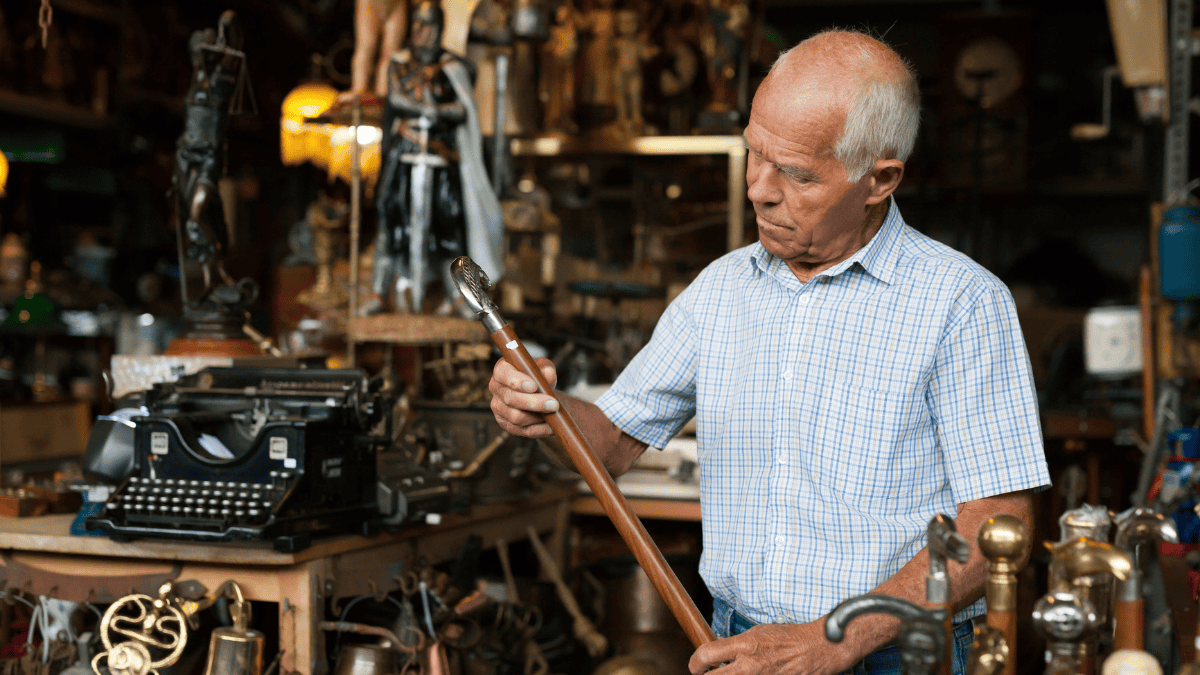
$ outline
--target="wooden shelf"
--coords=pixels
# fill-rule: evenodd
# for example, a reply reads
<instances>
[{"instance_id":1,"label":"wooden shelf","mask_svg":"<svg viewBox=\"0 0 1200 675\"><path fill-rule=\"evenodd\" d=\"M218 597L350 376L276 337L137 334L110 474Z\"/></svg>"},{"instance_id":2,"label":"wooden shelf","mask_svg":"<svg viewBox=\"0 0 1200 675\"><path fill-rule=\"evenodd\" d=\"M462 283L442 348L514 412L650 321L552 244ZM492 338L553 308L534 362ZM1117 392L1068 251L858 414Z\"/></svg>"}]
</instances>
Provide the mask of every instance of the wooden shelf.
<instances>
[{"instance_id":1,"label":"wooden shelf","mask_svg":"<svg viewBox=\"0 0 1200 675\"><path fill-rule=\"evenodd\" d=\"M410 345L436 344L446 342L467 342L484 341L488 339L487 331L479 321L455 317L407 314L382 314L373 316L352 318L347 323L347 338L354 342L381 342Z\"/></svg>"},{"instance_id":2,"label":"wooden shelf","mask_svg":"<svg viewBox=\"0 0 1200 675\"><path fill-rule=\"evenodd\" d=\"M744 137L733 135L715 136L642 136L610 141L592 140L570 136L544 136L529 138L513 138L509 144L513 156L543 156L550 157L562 155L605 154L663 155L684 155L727 154L733 152L745 154Z\"/></svg>"}]
</instances>

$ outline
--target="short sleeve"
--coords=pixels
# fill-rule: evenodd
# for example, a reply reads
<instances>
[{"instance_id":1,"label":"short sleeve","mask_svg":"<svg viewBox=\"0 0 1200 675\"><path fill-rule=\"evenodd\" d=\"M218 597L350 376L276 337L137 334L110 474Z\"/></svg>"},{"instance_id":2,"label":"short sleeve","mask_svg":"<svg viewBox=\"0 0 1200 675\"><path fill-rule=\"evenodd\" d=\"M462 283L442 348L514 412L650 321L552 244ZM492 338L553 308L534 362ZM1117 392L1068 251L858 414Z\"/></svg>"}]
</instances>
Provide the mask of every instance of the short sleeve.
<instances>
[{"instance_id":1,"label":"short sleeve","mask_svg":"<svg viewBox=\"0 0 1200 675\"><path fill-rule=\"evenodd\" d=\"M938 440L944 452L945 469L957 504L1000 494L1049 485L1036 397L1028 355L1012 299L1006 288L992 288L985 291L950 323L937 353L928 391L929 404L937 426Z\"/></svg>"},{"instance_id":2,"label":"short sleeve","mask_svg":"<svg viewBox=\"0 0 1200 675\"><path fill-rule=\"evenodd\" d=\"M662 448L696 413L697 331L685 308L690 293L686 292L669 305L657 324L649 344L638 353L609 389L595 402L608 418L625 433L653 447Z\"/></svg>"}]
</instances>

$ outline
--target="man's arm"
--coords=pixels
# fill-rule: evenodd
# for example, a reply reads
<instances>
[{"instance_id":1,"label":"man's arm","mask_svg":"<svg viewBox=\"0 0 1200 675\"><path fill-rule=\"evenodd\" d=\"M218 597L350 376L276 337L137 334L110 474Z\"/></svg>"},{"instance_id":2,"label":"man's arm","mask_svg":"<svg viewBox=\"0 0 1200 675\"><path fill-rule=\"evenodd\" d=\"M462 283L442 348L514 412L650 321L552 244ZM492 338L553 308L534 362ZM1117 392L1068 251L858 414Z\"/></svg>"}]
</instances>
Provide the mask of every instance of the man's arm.
<instances>
[{"instance_id":1,"label":"man's arm","mask_svg":"<svg viewBox=\"0 0 1200 675\"><path fill-rule=\"evenodd\" d=\"M531 378L502 359L496 363L489 386L492 396L491 407L499 426L513 435L538 439L563 466L574 468L563 446L554 435L544 415L561 409L571 417L599 460L614 477L627 471L648 446L622 431L594 404L557 392L552 396L537 393L537 387ZM537 359L538 364L551 388L556 384L556 371L549 359Z\"/></svg>"},{"instance_id":2,"label":"man's arm","mask_svg":"<svg viewBox=\"0 0 1200 675\"><path fill-rule=\"evenodd\" d=\"M848 626L844 640L838 644L829 643L824 636L825 617L806 624L757 626L740 635L704 645L697 649L689 664L691 672L698 675L719 663L731 662L730 673L741 675L760 673L832 674L845 670L896 636L900 621L893 616L874 614L861 616ZM977 547L978 528L990 517L1004 513L1017 517L1032 532L1032 503L1028 492L1023 491L985 498L960 504L955 521L958 532L971 543L972 553L966 564L949 563L949 573L954 610L962 609L981 597L987 577L987 562ZM925 607L925 576L928 571L928 553L923 549L891 577L871 592L905 599ZM719 675L724 671L719 669L713 672Z\"/></svg>"}]
</instances>

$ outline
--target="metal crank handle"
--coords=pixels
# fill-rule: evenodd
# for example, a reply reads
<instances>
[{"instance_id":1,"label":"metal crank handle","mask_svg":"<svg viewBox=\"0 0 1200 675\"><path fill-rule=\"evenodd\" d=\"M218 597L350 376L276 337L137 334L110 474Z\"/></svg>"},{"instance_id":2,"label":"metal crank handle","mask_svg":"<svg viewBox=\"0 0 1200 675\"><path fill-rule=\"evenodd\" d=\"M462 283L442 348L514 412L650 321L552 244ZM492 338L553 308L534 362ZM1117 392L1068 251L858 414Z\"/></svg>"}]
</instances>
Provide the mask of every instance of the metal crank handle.
<instances>
[{"instance_id":1,"label":"metal crank handle","mask_svg":"<svg viewBox=\"0 0 1200 675\"><path fill-rule=\"evenodd\" d=\"M544 414L547 422L614 525L695 647L716 640L711 629L616 485L612 477L597 458L576 424L561 405L558 412ZM552 389L535 362L510 326L501 317L497 308L484 290L491 284L483 270L467 256L461 256L451 263L450 270L456 286L491 335L491 339L509 363L532 378L541 394L553 395Z\"/></svg>"}]
</instances>

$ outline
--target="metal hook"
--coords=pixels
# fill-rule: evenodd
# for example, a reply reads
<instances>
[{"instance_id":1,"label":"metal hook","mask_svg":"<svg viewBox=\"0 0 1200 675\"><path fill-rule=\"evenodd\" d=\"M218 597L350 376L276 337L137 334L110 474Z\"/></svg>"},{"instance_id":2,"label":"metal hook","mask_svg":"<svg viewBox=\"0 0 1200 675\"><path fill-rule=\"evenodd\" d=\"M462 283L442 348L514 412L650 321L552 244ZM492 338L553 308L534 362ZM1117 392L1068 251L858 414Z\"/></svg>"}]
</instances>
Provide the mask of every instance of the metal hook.
<instances>
[{"instance_id":1,"label":"metal hook","mask_svg":"<svg viewBox=\"0 0 1200 675\"><path fill-rule=\"evenodd\" d=\"M367 579L367 584L376 601L382 603L386 602L388 598L388 592L380 589L372 577Z\"/></svg>"},{"instance_id":2,"label":"metal hook","mask_svg":"<svg viewBox=\"0 0 1200 675\"><path fill-rule=\"evenodd\" d=\"M414 571L410 570L392 578L405 596L410 595L417 592L420 579Z\"/></svg>"}]
</instances>

